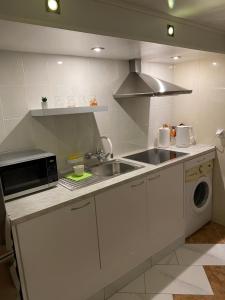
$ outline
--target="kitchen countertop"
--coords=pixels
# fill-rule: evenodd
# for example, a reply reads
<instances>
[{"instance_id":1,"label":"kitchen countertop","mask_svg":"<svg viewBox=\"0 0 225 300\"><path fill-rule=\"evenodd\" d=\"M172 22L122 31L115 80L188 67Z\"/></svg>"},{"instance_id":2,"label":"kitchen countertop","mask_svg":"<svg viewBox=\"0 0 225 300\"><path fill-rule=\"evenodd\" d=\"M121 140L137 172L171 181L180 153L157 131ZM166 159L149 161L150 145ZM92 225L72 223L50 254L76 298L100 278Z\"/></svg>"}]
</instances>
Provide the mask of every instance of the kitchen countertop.
<instances>
[{"instance_id":1,"label":"kitchen countertop","mask_svg":"<svg viewBox=\"0 0 225 300\"><path fill-rule=\"evenodd\" d=\"M143 168L112 178L103 181L77 190L71 191L59 185L56 187L23 197L6 203L6 209L10 220L12 224L21 223L34 217L39 216L48 212L80 200L85 197L93 195L117 184L131 180L137 179L140 177L177 163L180 162L184 162L198 156L215 150L215 146L198 144L187 148L177 148L175 145L165 149L174 151L187 153L189 154L157 165L154 165L137 162L122 158L119 156L115 157L115 158L143 166ZM122 155L124 156L134 154L135 152ZM135 153L143 151L139 150Z\"/></svg>"}]
</instances>

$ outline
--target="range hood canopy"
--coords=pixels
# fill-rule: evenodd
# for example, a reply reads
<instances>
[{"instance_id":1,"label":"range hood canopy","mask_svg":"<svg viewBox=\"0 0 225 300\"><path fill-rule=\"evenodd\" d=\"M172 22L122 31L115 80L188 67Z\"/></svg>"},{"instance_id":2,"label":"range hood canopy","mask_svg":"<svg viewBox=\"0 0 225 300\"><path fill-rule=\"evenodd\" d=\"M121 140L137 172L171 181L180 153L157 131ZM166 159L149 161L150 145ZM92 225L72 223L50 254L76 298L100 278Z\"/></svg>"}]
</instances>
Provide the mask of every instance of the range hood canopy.
<instances>
[{"instance_id":1,"label":"range hood canopy","mask_svg":"<svg viewBox=\"0 0 225 300\"><path fill-rule=\"evenodd\" d=\"M130 98L137 97L157 97L184 94L188 94L192 93L192 90L188 90L186 89L170 83L157 78L154 78L146 74L141 73L141 60L139 59L129 60L130 68L130 72L118 90L114 95L114 99Z\"/></svg>"}]
</instances>

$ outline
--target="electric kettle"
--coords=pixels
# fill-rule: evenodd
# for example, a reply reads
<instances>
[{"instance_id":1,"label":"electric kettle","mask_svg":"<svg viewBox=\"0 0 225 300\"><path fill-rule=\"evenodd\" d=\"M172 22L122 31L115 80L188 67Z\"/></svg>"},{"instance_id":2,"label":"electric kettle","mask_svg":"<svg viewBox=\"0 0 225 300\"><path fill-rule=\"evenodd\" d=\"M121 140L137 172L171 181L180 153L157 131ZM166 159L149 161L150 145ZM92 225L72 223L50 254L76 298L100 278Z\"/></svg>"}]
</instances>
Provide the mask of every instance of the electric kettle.
<instances>
[{"instance_id":1,"label":"electric kettle","mask_svg":"<svg viewBox=\"0 0 225 300\"><path fill-rule=\"evenodd\" d=\"M180 125L176 127L176 146L179 147L188 147L196 143L195 140L192 126Z\"/></svg>"}]
</instances>

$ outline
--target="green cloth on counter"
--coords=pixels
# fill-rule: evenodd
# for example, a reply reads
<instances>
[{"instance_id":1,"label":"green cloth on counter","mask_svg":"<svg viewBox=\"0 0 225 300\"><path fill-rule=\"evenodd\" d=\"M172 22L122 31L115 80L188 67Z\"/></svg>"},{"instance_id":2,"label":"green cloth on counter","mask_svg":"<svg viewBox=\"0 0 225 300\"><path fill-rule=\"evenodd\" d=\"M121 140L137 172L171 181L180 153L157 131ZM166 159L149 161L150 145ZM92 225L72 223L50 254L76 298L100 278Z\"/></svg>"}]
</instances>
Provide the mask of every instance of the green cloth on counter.
<instances>
[{"instance_id":1,"label":"green cloth on counter","mask_svg":"<svg viewBox=\"0 0 225 300\"><path fill-rule=\"evenodd\" d=\"M81 176L77 176L73 173L71 173L65 176L66 179L70 179L76 181L81 181L86 179L92 176L92 174L87 172L83 172L85 173Z\"/></svg>"}]
</instances>

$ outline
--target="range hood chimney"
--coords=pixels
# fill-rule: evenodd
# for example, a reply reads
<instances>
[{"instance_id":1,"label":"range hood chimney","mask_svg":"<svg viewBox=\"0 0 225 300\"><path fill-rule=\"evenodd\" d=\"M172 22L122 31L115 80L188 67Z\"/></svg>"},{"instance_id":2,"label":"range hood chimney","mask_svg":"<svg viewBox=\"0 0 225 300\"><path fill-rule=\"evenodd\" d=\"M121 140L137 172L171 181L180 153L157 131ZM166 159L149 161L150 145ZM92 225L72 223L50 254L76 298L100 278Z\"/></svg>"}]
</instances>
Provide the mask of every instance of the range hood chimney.
<instances>
[{"instance_id":1,"label":"range hood chimney","mask_svg":"<svg viewBox=\"0 0 225 300\"><path fill-rule=\"evenodd\" d=\"M129 98L138 97L157 97L175 95L184 94L188 94L192 93L192 90L188 90L157 78L152 77L146 74L141 73L141 59L134 59L129 61L130 68L130 72L116 93L113 95L115 99Z\"/></svg>"}]
</instances>

